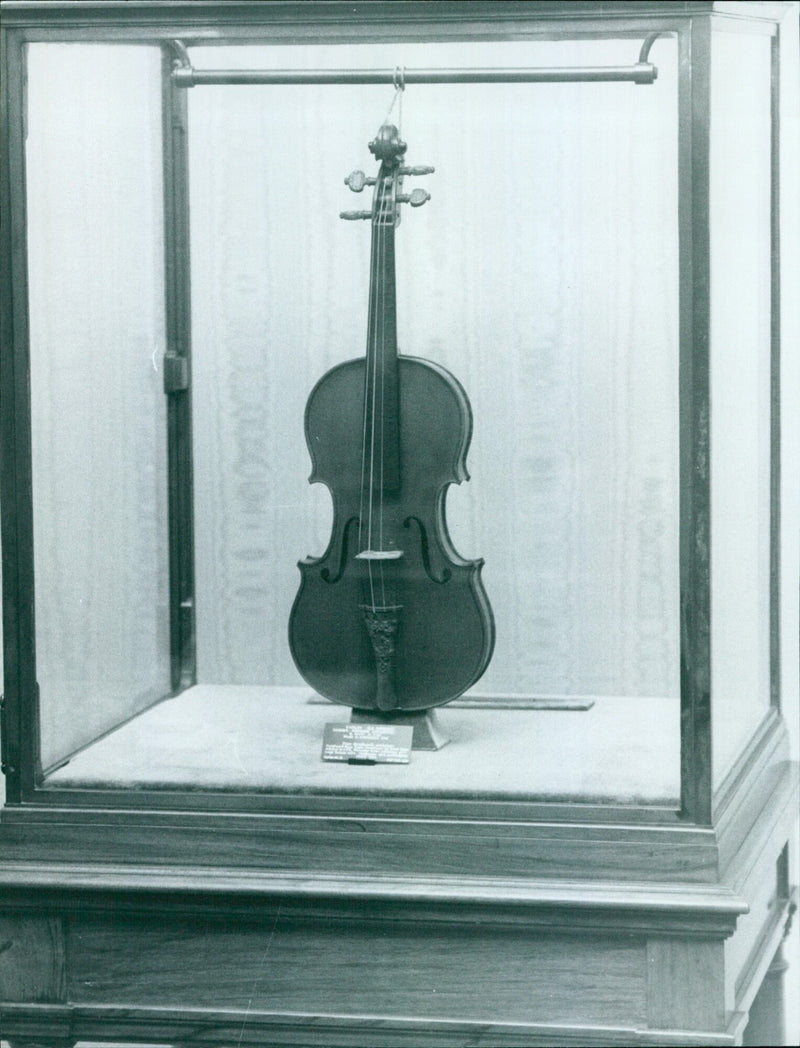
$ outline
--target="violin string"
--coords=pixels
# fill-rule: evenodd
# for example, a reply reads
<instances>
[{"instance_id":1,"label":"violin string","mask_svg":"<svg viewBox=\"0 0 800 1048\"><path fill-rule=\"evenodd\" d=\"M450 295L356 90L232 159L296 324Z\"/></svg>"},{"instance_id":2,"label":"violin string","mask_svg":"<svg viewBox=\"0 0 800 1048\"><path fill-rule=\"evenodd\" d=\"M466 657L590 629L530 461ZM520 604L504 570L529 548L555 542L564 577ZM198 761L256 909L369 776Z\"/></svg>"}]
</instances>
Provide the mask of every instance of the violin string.
<instances>
[{"instance_id":1,"label":"violin string","mask_svg":"<svg viewBox=\"0 0 800 1048\"><path fill-rule=\"evenodd\" d=\"M370 343L373 323L373 303L370 295L368 310L367 352L365 360L364 411L363 410L361 467L359 517L358 538L358 546L359 552L364 552L363 536L365 509L364 499L366 476L366 444L368 417L368 397L369 355L368 351ZM374 252L371 252L370 265L370 287L372 283L374 265Z\"/></svg>"},{"instance_id":2,"label":"violin string","mask_svg":"<svg viewBox=\"0 0 800 1048\"><path fill-rule=\"evenodd\" d=\"M374 464L375 442L375 400L377 376L377 350L379 343L380 309L375 301L375 329L372 344L372 372L370 382L370 434L369 495L367 548L369 552L373 551L372 533L374 502ZM375 239L376 271L379 272L381 226L380 221L381 200L377 199L376 204L377 215L375 219L378 224ZM373 611L375 611L375 601L373 571L373 561L368 559L368 569Z\"/></svg>"},{"instance_id":3,"label":"violin string","mask_svg":"<svg viewBox=\"0 0 800 1048\"><path fill-rule=\"evenodd\" d=\"M367 352L365 358L364 408L363 412L362 431L361 466L358 538L358 546L359 552L364 552L363 539L364 505L364 497L366 474L366 443L368 412L368 400L367 391L369 360L369 355L368 351L370 343L373 320L373 304L370 296L368 306ZM374 265L373 252L371 252L370 269L370 287L372 284L372 278Z\"/></svg>"},{"instance_id":4,"label":"violin string","mask_svg":"<svg viewBox=\"0 0 800 1048\"><path fill-rule=\"evenodd\" d=\"M365 507L366 459L366 446L368 415L369 355L368 351L372 335L373 315L373 303L370 295L368 310L367 351L365 362L364 407L363 415L360 492L359 520L358 533L358 546L359 552L363 552L365 548L363 542ZM370 273L370 287L372 283L374 265L373 251L371 252Z\"/></svg>"},{"instance_id":5,"label":"violin string","mask_svg":"<svg viewBox=\"0 0 800 1048\"><path fill-rule=\"evenodd\" d=\"M378 522L379 547L383 551L384 523L384 503L383 496L385 449L385 380L386 328L385 322L386 288L384 279L380 284L380 302L370 295L368 318L368 350L365 368L365 387L362 441L361 488L359 522L359 550L364 553L363 528L365 501L368 497L366 551L372 551L372 546L376 475L375 458L377 392L378 377L380 368L380 433L379 437L380 475ZM386 226L395 205L394 194L396 183L393 176L391 193L386 193L386 181L379 178L374 204L373 233L370 268L370 285L374 290L387 239ZM372 610L376 612L375 581L372 560L367 558L367 566ZM387 606L384 563L378 560L382 605ZM367 496L366 469L368 430L370 447L369 456L369 484ZM395 97L403 88L398 87ZM374 352L368 353L371 345Z\"/></svg>"},{"instance_id":6,"label":"violin string","mask_svg":"<svg viewBox=\"0 0 800 1048\"><path fill-rule=\"evenodd\" d=\"M373 336L372 373L370 381L371 416L370 435L369 498L367 538L368 550L373 551L373 528L375 493L375 456L377 389L379 362L378 351L382 351L384 332L382 315L384 303L382 298L380 302L373 302L375 316L371 332ZM375 241L373 276L380 271L380 263L383 258L385 239L385 222L387 211L385 188L385 179L379 183L379 195L376 201L376 221L378 226ZM368 572L370 583L370 591L373 611L377 610L375 597L374 574L372 560L368 560ZM380 575L383 582L383 566L380 562ZM380 288L382 296L385 288L382 281ZM379 519L379 524L382 519L382 501Z\"/></svg>"},{"instance_id":7,"label":"violin string","mask_svg":"<svg viewBox=\"0 0 800 1048\"><path fill-rule=\"evenodd\" d=\"M405 86L403 69L397 69L395 73L395 95L392 102L398 101L398 129L399 137L402 138L403 115L403 101ZM392 235L394 236L398 211L396 199L399 172L395 171L392 184L391 207L391 213ZM384 606L387 604L385 590L384 569L381 561L381 582ZM383 465L383 421L384 417L383 394L385 387L385 377L382 386L382 467ZM383 499L381 505L381 548L383 548ZM397 401L392 401L391 410L398 411ZM394 340L390 351L396 354L397 350ZM392 603L395 603L397 598L396 593L391 593ZM395 439L399 441L399 434L396 434ZM392 249L394 253L395 246L393 241ZM399 416L396 422L399 427ZM383 473L381 486L383 487ZM394 468L399 468L396 464Z\"/></svg>"},{"instance_id":8,"label":"violin string","mask_svg":"<svg viewBox=\"0 0 800 1048\"><path fill-rule=\"evenodd\" d=\"M380 326L380 335L378 342L380 353L379 361L380 371L380 401L379 474L380 480L378 492L379 505L378 512L378 534L379 550L383 550L384 496L383 498L385 445L384 438L385 406L386 303L386 283L385 274L380 284L380 307L378 313L378 322ZM381 202L379 228L380 256L381 263L385 262L388 222L391 216L392 192L386 192L388 181L384 181ZM386 607L385 574L383 561L378 561L382 605ZM376 359L375 378L376 386L378 381L378 362Z\"/></svg>"},{"instance_id":9,"label":"violin string","mask_svg":"<svg viewBox=\"0 0 800 1048\"><path fill-rule=\"evenodd\" d=\"M369 497L370 503L368 511L365 505L367 486L366 480L367 458L367 440L370 394L372 382L370 375L370 367L374 366L369 349L376 344L377 313L372 294L369 299L368 320L367 351L365 363L364 412L362 444L361 485L359 523L359 551L364 552L370 548L369 530L368 528L366 546L363 537L365 517L368 513L371 521L372 484L370 479ZM377 258L376 235L373 225L372 246L370 260L370 289L374 288ZM367 559L367 568L371 600L373 610L375 605L373 579L371 562ZM378 206L377 189L374 200L374 208Z\"/></svg>"},{"instance_id":10,"label":"violin string","mask_svg":"<svg viewBox=\"0 0 800 1048\"><path fill-rule=\"evenodd\" d=\"M380 381L381 391L380 400L381 404L380 413L380 489L379 528L379 547L383 552L384 546L384 501L385 419L386 350L386 279L381 280L381 306L380 313L382 330L380 343L381 349L381 370ZM394 181L392 177L392 192L386 195L387 202L382 219L381 229L384 242L382 246L382 258L386 248L388 223L391 219L391 213ZM384 563L380 560L379 569L382 604L386 607L385 574Z\"/></svg>"}]
</instances>

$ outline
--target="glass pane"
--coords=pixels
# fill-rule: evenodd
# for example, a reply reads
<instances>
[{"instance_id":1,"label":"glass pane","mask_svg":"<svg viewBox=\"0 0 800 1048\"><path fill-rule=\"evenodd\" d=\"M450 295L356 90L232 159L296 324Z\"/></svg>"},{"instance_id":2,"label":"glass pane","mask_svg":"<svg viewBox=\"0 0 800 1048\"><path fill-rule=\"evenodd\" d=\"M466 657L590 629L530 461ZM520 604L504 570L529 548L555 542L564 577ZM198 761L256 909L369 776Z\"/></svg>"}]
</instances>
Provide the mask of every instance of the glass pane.
<instances>
[{"instance_id":1,"label":"glass pane","mask_svg":"<svg viewBox=\"0 0 800 1048\"><path fill-rule=\"evenodd\" d=\"M407 767L352 768L320 761L323 725L348 719L351 711L316 700L294 666L287 639L288 620L300 580L296 561L326 549L331 531L331 500L324 486L307 484L311 467L302 420L311 388L329 368L365 353L370 239L368 223L340 223L341 209L370 207L369 193L351 197L342 180L353 168L377 169L367 147L387 113L394 92L384 87L202 87L189 93L192 272L193 407L198 685L114 733L50 778L53 783L90 784L113 779L161 786L201 784L228 788L518 796L675 804L679 795L677 61L675 41L658 43L656 84L460 85L409 87L392 112L408 145L407 163L435 165L436 173L413 181L433 193L424 209L406 209L396 237L399 351L445 366L463 385L472 405L471 479L447 492L448 525L455 548L465 558L485 558L484 579L496 622L495 656L470 695L438 711L451 743L438 753L416 753ZM628 64L636 57L630 41L191 49L197 67L385 67ZM563 708L532 709L543 698Z\"/></svg>"},{"instance_id":2,"label":"glass pane","mask_svg":"<svg viewBox=\"0 0 800 1048\"><path fill-rule=\"evenodd\" d=\"M674 44L662 42L660 78L651 90L621 85L487 85L408 88L402 124L410 162L434 163L437 171L423 180L434 196L424 210L406 214L398 234L398 325L401 351L441 362L465 385L475 414L469 483L448 493L450 530L459 552L486 558L484 574L497 621L497 648L480 690L493 692L678 696L677 571L676 230ZM191 94L196 472L198 507L198 655L201 681L288 684L296 681L283 626L297 586L296 557L323 550L329 536L329 501L323 490L305 485L310 466L302 428L305 401L316 379L332 364L364 352L370 235L364 226L347 226L335 217L342 208L370 205L342 188L342 175L371 159L366 149L392 96L385 88L219 88ZM404 64L624 62L628 44L552 44L481 47L477 62L469 47L402 47ZM397 47L333 50L213 49L214 65L393 64ZM211 61L201 49L192 60Z\"/></svg>"},{"instance_id":3,"label":"glass pane","mask_svg":"<svg viewBox=\"0 0 800 1048\"><path fill-rule=\"evenodd\" d=\"M667 700L667 718L678 719L677 143L674 41L659 41L659 79L651 89L619 85L497 85L409 87L401 102L408 163L434 164L437 172L417 181L433 194L426 208L405 213L397 238L398 323L400 351L442 363L464 384L475 416L469 482L448 491L448 522L458 552L486 560L483 577L496 620L497 642L491 665L473 690L483 696L593 696L636 701L631 715L637 724L646 698ZM368 194L351 197L341 180L354 167L372 168L367 147L392 100L392 90L380 87L222 87L190 93L198 667L201 684L302 686L287 644L287 620L298 585L297 558L323 551L330 536L330 499L322 485L311 486L302 419L309 391L328 367L365 352L369 226L339 222L340 209L369 206ZM494 65L626 63L631 58L629 42L193 50L193 62L221 67ZM600 731L628 733L626 703ZM677 797L677 748L670 753Z\"/></svg>"},{"instance_id":4,"label":"glass pane","mask_svg":"<svg viewBox=\"0 0 800 1048\"><path fill-rule=\"evenodd\" d=\"M715 32L712 39L711 191L711 363L712 385L711 437L712 519L712 709L714 785L718 786L767 710L770 702L769 631L770 558L770 362L771 335L770 232L770 128L771 40L767 37Z\"/></svg>"},{"instance_id":5,"label":"glass pane","mask_svg":"<svg viewBox=\"0 0 800 1048\"><path fill-rule=\"evenodd\" d=\"M42 764L51 765L169 692L169 663L165 412L160 361L164 351L163 254L161 167L160 61L159 49L122 46L37 44L29 46L29 132L27 151L37 670L41 693Z\"/></svg>"}]
</instances>

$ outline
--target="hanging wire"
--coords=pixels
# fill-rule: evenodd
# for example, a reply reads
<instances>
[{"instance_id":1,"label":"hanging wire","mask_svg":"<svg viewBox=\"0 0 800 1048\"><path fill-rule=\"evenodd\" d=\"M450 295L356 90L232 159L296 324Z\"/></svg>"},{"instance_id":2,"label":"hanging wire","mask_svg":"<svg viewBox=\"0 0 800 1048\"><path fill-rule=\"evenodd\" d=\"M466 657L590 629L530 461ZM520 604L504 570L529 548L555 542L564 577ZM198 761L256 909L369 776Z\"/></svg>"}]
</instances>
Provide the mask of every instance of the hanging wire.
<instances>
[{"instance_id":1,"label":"hanging wire","mask_svg":"<svg viewBox=\"0 0 800 1048\"><path fill-rule=\"evenodd\" d=\"M392 81L395 88L395 92L390 105L383 122L384 124L388 123L390 117L399 96L398 117L398 130L402 131L402 100L405 87L405 71L404 67L396 67L394 71Z\"/></svg>"}]
</instances>

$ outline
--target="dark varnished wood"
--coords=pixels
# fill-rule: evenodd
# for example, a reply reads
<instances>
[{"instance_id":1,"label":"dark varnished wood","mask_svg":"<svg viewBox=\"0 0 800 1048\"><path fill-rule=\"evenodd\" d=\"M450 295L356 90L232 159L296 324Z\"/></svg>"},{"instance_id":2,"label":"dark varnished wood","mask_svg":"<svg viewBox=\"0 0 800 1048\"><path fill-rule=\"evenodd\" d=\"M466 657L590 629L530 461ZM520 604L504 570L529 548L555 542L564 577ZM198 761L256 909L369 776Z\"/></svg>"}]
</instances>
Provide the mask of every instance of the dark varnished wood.
<instances>
[{"instance_id":1,"label":"dark varnished wood","mask_svg":"<svg viewBox=\"0 0 800 1048\"><path fill-rule=\"evenodd\" d=\"M631 886L622 882L490 880L474 878L327 876L310 871L290 874L199 868L169 874L158 868L102 865L68 867L64 873L43 864L12 863L0 879L5 908L13 914L72 913L78 915L170 914L175 917L224 921L235 916L244 920L270 921L279 913L288 919L306 921L329 920L380 923L402 920L435 926L464 924L487 931L522 929L539 934L555 934L570 928L572 934L680 935L688 939L723 940L747 906L741 897L727 887L684 884Z\"/></svg>"},{"instance_id":2,"label":"dark varnished wood","mask_svg":"<svg viewBox=\"0 0 800 1048\"><path fill-rule=\"evenodd\" d=\"M536 1022L545 1014L550 1022L568 1023L574 1015L574 994L580 995L585 1023L642 1026L645 1020L644 947L640 938L586 937L579 952L559 935L528 935L521 929L499 934L465 924L362 921L357 914L349 921L317 918L307 922L278 913L258 922L172 920L166 928L160 917L113 921L77 916L69 921L70 1000L79 1005L112 1004L136 999L146 985L148 1005L162 1008L189 999L198 1007L229 1009L353 1015L410 1015L431 1020L447 1015L474 1022ZM475 994L489 969L494 972L492 995ZM199 964L206 973L201 985L195 979ZM119 941L127 943L124 952L115 948Z\"/></svg>"},{"instance_id":3,"label":"dark varnished wood","mask_svg":"<svg viewBox=\"0 0 800 1048\"><path fill-rule=\"evenodd\" d=\"M529 18L577 21L602 19L606 21L646 16L688 16L714 12L729 14L732 6L708 0L550 0L478 0L465 11L461 0L440 0L433 11L425 0L395 0L379 5L386 10L380 13L369 2L343 3L333 1L322 11L315 13L315 20L323 24L355 18L360 21L375 22L417 20L455 22L491 18L499 22ZM297 21L305 19L304 4L295 0L256 0L221 3L214 0L130 0L126 2L95 2L89 5L79 0L3 0L3 12L10 25L44 25L54 22L67 26L195 24L199 21L210 26L260 25L266 20ZM778 20L790 4L783 2L759 3L737 3L742 18Z\"/></svg>"},{"instance_id":4,"label":"dark varnished wood","mask_svg":"<svg viewBox=\"0 0 800 1048\"><path fill-rule=\"evenodd\" d=\"M191 309L188 147L188 105L185 94L175 90L170 75L174 56L171 47L165 46L162 53L162 145L163 153L165 322L168 357L176 358L185 369L187 380L183 388L166 391L169 525L171 686L176 692L196 681L192 437L191 366Z\"/></svg>"},{"instance_id":5,"label":"dark varnished wood","mask_svg":"<svg viewBox=\"0 0 800 1048\"><path fill-rule=\"evenodd\" d=\"M39 1039L35 1040L23 1039L16 1038L9 1042L9 1048L71 1048L75 1043L75 1039L71 1037L65 1039L49 1037L46 1042Z\"/></svg>"},{"instance_id":6,"label":"dark varnished wood","mask_svg":"<svg viewBox=\"0 0 800 1048\"><path fill-rule=\"evenodd\" d=\"M4 218L0 225L0 320L2 334L0 360L0 424L3 438L1 511L2 517L4 663L3 754L7 799L12 801L33 790L41 772L39 745L38 692L35 674L32 481L29 382L29 345L24 147L26 128L26 71L23 38L3 31L0 94L3 129L0 162L0 206Z\"/></svg>"},{"instance_id":7,"label":"dark varnished wood","mask_svg":"<svg viewBox=\"0 0 800 1048\"><path fill-rule=\"evenodd\" d=\"M7 1000L53 1003L66 1000L66 970L63 923L57 916L9 916L0 916L0 1001Z\"/></svg>"},{"instance_id":8,"label":"dark varnished wood","mask_svg":"<svg viewBox=\"0 0 800 1048\"><path fill-rule=\"evenodd\" d=\"M402 560L383 569L393 574L392 587L402 605L394 661L395 688L399 709L423 709L446 702L462 693L480 677L491 655L494 635L490 608L480 580L481 561L463 561L449 543L444 516L445 487L465 475L463 459L470 428L464 393L447 372L427 362L403 356L399 359L401 488L387 497L387 524L403 554ZM346 526L359 515L361 431L364 385L364 362L355 360L328 373L309 398L307 431L315 462L314 479L324 480L332 490L335 509L332 542L325 556L301 563L302 585L294 605L290 626L290 642L297 666L316 691L336 701L363 708L375 707L376 682L375 661L361 611L367 569L355 558L357 525ZM333 585L324 578L341 570L342 545L347 543L345 574Z\"/></svg>"},{"instance_id":9,"label":"dark varnished wood","mask_svg":"<svg viewBox=\"0 0 800 1048\"><path fill-rule=\"evenodd\" d=\"M14 216L15 240L3 222L3 276L15 275L3 307L3 344L18 347L3 363L1 396L11 389L23 412L4 426L3 499L7 607L13 611L7 679L11 802L0 828L0 917L32 979L25 989L0 966L2 1034L18 1044L70 1045L77 1039L126 1038L189 1045L291 1045L521 1048L530 1045L734 1044L785 926L790 903L781 877L772 885L794 816L796 783L785 763L785 729L773 715L718 791L712 818L708 689L708 458L707 321L701 291L708 267L702 180L708 176L702 48L710 4L367 5L357 26L350 5L328 4L319 39L475 38L563 33L566 17L584 33L636 32L655 21L683 29L681 61L699 60L699 79L690 91L686 69L681 77L681 192L691 190L681 214L682 580L684 716L682 825L674 811L528 803L523 799L447 801L280 797L37 789L31 576L26 485L30 472L25 394L24 186L3 162L3 211ZM37 38L156 40L197 23L198 4L88 7L51 4L9 11L25 36L3 35L10 56L3 88L9 133L3 159L18 164L22 155L22 42ZM307 5L273 5L274 23L257 25L261 4L216 5L202 27L208 39L308 39ZM317 959L313 941L318 927L329 971L312 971L306 998L302 986ZM378 995L368 996L368 955L376 957ZM421 994L421 976L446 993L438 1002ZM45 986L49 1001L27 1001L32 986ZM543 987L554 975L552 1008ZM499 1017L503 1003L518 1011ZM702 20L692 39L688 23ZM757 18L773 5L756 5Z\"/></svg>"},{"instance_id":10,"label":"dark varnished wood","mask_svg":"<svg viewBox=\"0 0 800 1048\"><path fill-rule=\"evenodd\" d=\"M108 1030L117 1030L116 1039L164 1043L181 1048L218 1048L223 1045L252 1048L439 1048L560 1048L656 1046L687 1046L687 1033L612 1025L529 1023L506 1022L498 1023L473 1022L444 1018L434 1022L407 1017L370 1015L349 1017L308 1013L265 1012L251 1008L246 1012L191 1008L152 1009L136 1006L79 1006L71 1009L49 1010L50 1027L57 1031L65 1025L83 1039L94 1040L108 1036ZM10 1006L3 1014L9 1030L25 1029L33 1010L25 1006ZM705 1046L733 1046L735 1037L727 1032L703 1035L694 1042ZM46 1048L60 1048L66 1041L46 1040ZM41 1029L48 1029L40 1019Z\"/></svg>"},{"instance_id":11,"label":"dark varnished wood","mask_svg":"<svg viewBox=\"0 0 800 1048\"><path fill-rule=\"evenodd\" d=\"M170 813L95 812L79 809L50 810L27 807L3 812L2 841L8 858L31 861L85 862L87 855L109 862L127 863L134 852L139 863L195 864L199 848L204 865L285 870L309 869L310 860L319 875L349 870L353 873L381 872L408 875L499 877L574 877L576 869L590 871L593 877L648 881L673 878L692 883L713 882L717 863L716 842L711 832L662 828L543 824L366 817L219 816Z\"/></svg>"},{"instance_id":12,"label":"dark varnished wood","mask_svg":"<svg viewBox=\"0 0 800 1048\"><path fill-rule=\"evenodd\" d=\"M692 47L687 45L693 26L726 7L709 3L557 4L392 4L353 6L331 3L314 25L315 40L391 39L534 37L564 36L565 32L596 36L645 33L657 27L682 34L681 111L681 198L692 186L692 175L703 176L702 152L691 146L701 138L704 118L699 101L703 86L688 91ZM692 394L694 306L692 264L703 265L702 199L683 206L681 218L682 412L682 597L684 692L683 783L705 776L706 786L685 785L682 817L707 822L710 790L709 732L704 642L704 524L707 520L707 487L695 478L695 464L701 469L708 418L702 411L704 393ZM197 4L20 4L4 4L3 35L18 48L25 40L57 39L166 41L193 25L192 39L220 42L230 39L302 41L310 31L306 4L204 4L200 30ZM8 669L7 744L14 747L21 718L26 721L25 746L31 746L27 724L34 725L37 701L32 660L32 630L26 632L32 661ZM772 21L784 9L780 4L740 5L735 19L728 12L713 15L723 25L774 29ZM11 774L8 797L35 796L38 773L35 754L27 753L18 774L27 777L24 792ZM24 215L24 184L17 178L5 180L11 215ZM17 474L27 468L24 443L15 449L12 437L10 459ZM13 130L22 108L12 83L6 96L11 103L9 127ZM225 809L241 802L233 795L210 798L209 805ZM21 570L23 589L32 597L32 583ZM175 797L177 804L194 806L196 797ZM22 669L24 686L15 692L16 671ZM694 231L701 234L697 247L692 247ZM2 504L13 507L14 494ZM25 337L18 351L25 356ZM246 809L251 801L243 797L241 803ZM143 805L151 802L140 794Z\"/></svg>"},{"instance_id":13,"label":"dark varnished wood","mask_svg":"<svg viewBox=\"0 0 800 1048\"><path fill-rule=\"evenodd\" d=\"M589 835L583 859L573 858L572 872L537 881L528 872L477 879L454 867L450 876L388 869L390 850L382 856L383 874L324 874L318 869L277 874L272 857L242 854L250 868L223 869L212 852L203 851L208 865L191 868L186 859L145 866L141 844L156 837L172 841L183 815L164 813L163 827L142 824L140 842L127 841L128 865L6 861L0 870L1 910L21 928L32 918L31 945L40 944L42 922L67 922L63 948L69 1009L2 1002L9 1031L31 1033L41 1021L72 1036L128 1036L209 1045L244 1031L244 1044L404 1045L463 1044L467 1034L478 1044L733 1044L742 1019L723 1010L722 975L735 980L745 1002L786 919L790 900L761 890L782 851L793 815L793 775L780 761L785 740L772 729L732 781L723 819L730 820L724 874L716 858L704 884L691 885L678 867L645 886L620 854L616 873L594 881L575 881L575 870L588 869L603 840L640 839L642 864L659 836L674 855L677 841L701 833L717 851L717 831L666 828L548 827L541 843L555 846L560 832ZM417 859L433 851L451 829L433 822ZM722 948L738 919L750 922L741 949ZM212 836L195 837L195 852L226 833L229 817L220 818ZM471 842L453 852L454 864L478 846L485 828L475 825ZM459 976L439 999L437 979L457 962ZM115 817L98 812L98 840L83 847L92 854ZM514 992L514 1002L493 990L487 1005L487 977ZM368 823L348 834L360 850L370 838ZM302 852L319 856L326 846L309 840ZM381 989L379 1004L364 988L370 978ZM419 990L423 976L438 993L427 998ZM246 820L234 851L246 847L245 824ZM509 824L509 838L527 831ZM278 821L269 836L282 837ZM587 980L586 994L572 992Z\"/></svg>"},{"instance_id":14,"label":"dark varnished wood","mask_svg":"<svg viewBox=\"0 0 800 1048\"><path fill-rule=\"evenodd\" d=\"M348 870L351 876L397 875L402 885L407 878L455 876L493 879L500 883L512 878L574 878L577 870L596 880L621 878L629 882L713 884L750 834L764 806L792 793L785 727L773 712L746 757L727 779L718 810L719 830L714 831L666 821L654 824L575 820L578 805L571 808L572 819L557 822L546 818L549 805L535 806L536 820L525 819L525 805L495 811L486 803L477 819L478 806L468 801L436 816L435 805L422 805L413 818L399 801L396 813L359 802L360 814L344 799L313 817L302 814L233 814L85 807L93 792L80 805L6 807L0 819L5 860L85 865L87 859L126 866L134 854L138 863L175 870L174 883L180 884L181 870L195 869L202 854L201 868L309 872L311 858L318 878Z\"/></svg>"},{"instance_id":15,"label":"dark varnished wood","mask_svg":"<svg viewBox=\"0 0 800 1048\"><path fill-rule=\"evenodd\" d=\"M724 1028L725 1020L724 971L722 962L723 944L719 942L696 943L675 938L661 939L653 937L647 943L647 992L649 1025L657 1028L674 1026L688 1030Z\"/></svg>"},{"instance_id":16,"label":"dark varnished wood","mask_svg":"<svg viewBox=\"0 0 800 1048\"><path fill-rule=\"evenodd\" d=\"M75 1038L69 1036L64 1039L48 1032L46 1041L38 1038L34 1040L15 1038L8 1043L10 1048L71 1048L75 1043Z\"/></svg>"},{"instance_id":17,"label":"dark varnished wood","mask_svg":"<svg viewBox=\"0 0 800 1048\"><path fill-rule=\"evenodd\" d=\"M680 262L680 434L681 488L680 496L681 708L681 811L687 819L705 825L710 825L712 798L711 749L710 410L710 319L709 136L711 19L698 16L679 36L679 240Z\"/></svg>"},{"instance_id":18,"label":"dark varnished wood","mask_svg":"<svg viewBox=\"0 0 800 1048\"><path fill-rule=\"evenodd\" d=\"M781 689L781 359L781 279L780 200L780 127L781 117L779 36L775 36L771 43L771 178L770 189L771 197L770 214L771 265L770 270L771 315L770 442L770 582L769 617L770 655L770 700L773 707L780 711L782 702Z\"/></svg>"}]
</instances>

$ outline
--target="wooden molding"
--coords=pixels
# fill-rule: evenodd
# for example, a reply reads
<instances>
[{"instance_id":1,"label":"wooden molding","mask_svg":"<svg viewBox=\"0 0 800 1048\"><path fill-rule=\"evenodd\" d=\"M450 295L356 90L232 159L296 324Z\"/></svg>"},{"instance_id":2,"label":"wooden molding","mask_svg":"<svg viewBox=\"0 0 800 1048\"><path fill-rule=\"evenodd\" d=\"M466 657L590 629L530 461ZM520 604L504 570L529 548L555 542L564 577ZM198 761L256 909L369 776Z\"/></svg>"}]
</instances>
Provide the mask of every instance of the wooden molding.
<instances>
[{"instance_id":1,"label":"wooden molding","mask_svg":"<svg viewBox=\"0 0 800 1048\"><path fill-rule=\"evenodd\" d=\"M743 899L726 887L679 883L655 885L588 881L482 880L451 876L434 878L378 876L321 877L311 871L287 875L198 867L171 871L131 866L88 865L67 867L25 863L6 863L0 870L0 896L4 912L138 912L214 916L234 914L262 919L275 909L298 918L330 919L391 920L460 923L488 926L520 926L559 930L564 927L593 931L625 928L626 932L664 932L686 936L722 939L733 931L737 917L748 909Z\"/></svg>"},{"instance_id":2,"label":"wooden molding","mask_svg":"<svg viewBox=\"0 0 800 1048\"><path fill-rule=\"evenodd\" d=\"M64 809L25 805L5 808L0 816L0 839L6 864L16 861L73 866L91 856L93 861L113 864L130 862L132 855L141 867L193 868L201 855L203 867L267 871L275 875L313 870L316 877L370 875L391 872L398 878L448 877L458 870L458 877L497 880L574 878L576 871L598 881L714 883L717 877L717 848L713 831L690 826L640 826L496 820L290 815L227 815L196 812Z\"/></svg>"},{"instance_id":3,"label":"wooden molding","mask_svg":"<svg viewBox=\"0 0 800 1048\"><path fill-rule=\"evenodd\" d=\"M717 15L721 19L749 23L754 27L779 21L791 4L784 2L716 3L705 0L581 0L477 0L467 4L454 0L390 0L380 3L362 2L348 3L333 1L315 5L314 20L318 24L319 38L360 37L395 39L406 34L435 33L444 38L490 35L521 38L534 32L563 34L565 21L572 23L577 34L588 31L610 35L646 33L656 20L670 31L694 16ZM187 34L195 41L245 38L254 43L259 29L270 36L301 35L309 19L307 3L290 0L259 0L227 3L216 0L133 0L124 3L119 0L55 0L49 3L32 0L2 0L3 24L10 30L23 32L30 40L79 35L84 38L97 34L105 39L121 33L151 40Z\"/></svg>"},{"instance_id":4,"label":"wooden molding","mask_svg":"<svg viewBox=\"0 0 800 1048\"><path fill-rule=\"evenodd\" d=\"M266 1044L317 1046L321 1048L351 1048L368 1043L373 1048L462 1048L467 1043L475 1048L535 1048L611 1046L683 1046L690 1042L698 1046L733 1046L736 1042L732 1032L681 1031L614 1026L556 1025L541 1023L478 1023L449 1020L422 1020L410 1018L358 1017L293 1013L220 1011L208 1009L85 1006L66 1008L4 1004L2 1010L6 1033L13 1038L18 1031L29 1037L35 1023L41 1034L61 1035L68 1029L74 1038L89 1039L105 1035L111 1027L119 1038L172 1042L215 1048L221 1043L234 1043L245 1048L262 1048Z\"/></svg>"}]
</instances>

